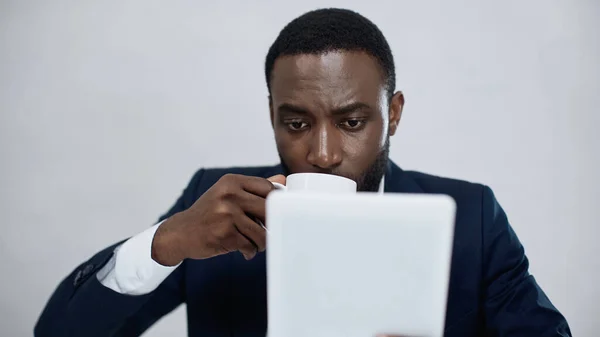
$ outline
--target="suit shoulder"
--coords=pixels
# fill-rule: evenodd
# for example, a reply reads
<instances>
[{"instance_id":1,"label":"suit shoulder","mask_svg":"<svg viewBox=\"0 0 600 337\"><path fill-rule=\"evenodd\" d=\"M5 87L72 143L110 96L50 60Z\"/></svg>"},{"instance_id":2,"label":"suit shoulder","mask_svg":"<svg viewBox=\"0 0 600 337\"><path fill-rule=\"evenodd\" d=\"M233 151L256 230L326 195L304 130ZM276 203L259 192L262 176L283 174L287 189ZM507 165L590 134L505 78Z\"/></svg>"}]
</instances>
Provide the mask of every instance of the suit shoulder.
<instances>
[{"instance_id":1,"label":"suit shoulder","mask_svg":"<svg viewBox=\"0 0 600 337\"><path fill-rule=\"evenodd\" d=\"M438 194L446 194L452 196L457 201L465 201L465 199L473 200L474 198L480 201L486 186L482 184L465 180L439 176L416 171L405 171L404 173L416 182L425 193Z\"/></svg>"}]
</instances>

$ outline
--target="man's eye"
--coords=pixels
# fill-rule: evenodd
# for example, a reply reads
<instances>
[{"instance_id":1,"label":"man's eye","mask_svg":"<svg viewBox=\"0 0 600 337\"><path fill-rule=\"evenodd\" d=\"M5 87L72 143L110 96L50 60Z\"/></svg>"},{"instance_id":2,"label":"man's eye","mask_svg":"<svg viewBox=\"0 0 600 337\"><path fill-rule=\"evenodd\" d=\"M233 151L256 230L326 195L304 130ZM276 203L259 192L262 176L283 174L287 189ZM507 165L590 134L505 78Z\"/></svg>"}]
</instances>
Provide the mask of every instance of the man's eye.
<instances>
[{"instance_id":1,"label":"man's eye","mask_svg":"<svg viewBox=\"0 0 600 337\"><path fill-rule=\"evenodd\" d=\"M347 128L348 129L357 129L363 126L365 122L364 120L354 119L349 119L351 120L347 120L341 123L343 127Z\"/></svg>"},{"instance_id":2,"label":"man's eye","mask_svg":"<svg viewBox=\"0 0 600 337\"><path fill-rule=\"evenodd\" d=\"M287 123L287 124L290 129L294 131L297 131L305 129L309 125L305 122L301 121L291 121Z\"/></svg>"}]
</instances>

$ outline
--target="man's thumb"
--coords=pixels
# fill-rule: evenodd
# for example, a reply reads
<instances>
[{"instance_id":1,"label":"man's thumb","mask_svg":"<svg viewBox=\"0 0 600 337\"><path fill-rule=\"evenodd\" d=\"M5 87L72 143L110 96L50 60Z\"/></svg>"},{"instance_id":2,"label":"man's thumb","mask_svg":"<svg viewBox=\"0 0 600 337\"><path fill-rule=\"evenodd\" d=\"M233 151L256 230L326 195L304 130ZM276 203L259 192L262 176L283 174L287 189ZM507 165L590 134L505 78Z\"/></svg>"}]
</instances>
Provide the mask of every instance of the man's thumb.
<instances>
[{"instance_id":1,"label":"man's thumb","mask_svg":"<svg viewBox=\"0 0 600 337\"><path fill-rule=\"evenodd\" d=\"M266 179L270 181L270 182L274 182L279 183L283 185L287 184L286 183L286 178L284 175L278 174L280 175L276 175L268 178Z\"/></svg>"}]
</instances>

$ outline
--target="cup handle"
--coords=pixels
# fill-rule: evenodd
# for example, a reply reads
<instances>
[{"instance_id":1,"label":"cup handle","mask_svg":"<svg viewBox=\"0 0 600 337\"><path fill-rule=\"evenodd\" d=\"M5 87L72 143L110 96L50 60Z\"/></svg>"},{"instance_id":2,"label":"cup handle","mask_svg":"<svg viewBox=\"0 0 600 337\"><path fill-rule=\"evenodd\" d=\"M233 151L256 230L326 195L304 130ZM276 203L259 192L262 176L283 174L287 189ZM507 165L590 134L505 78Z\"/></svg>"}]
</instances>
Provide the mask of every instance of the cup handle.
<instances>
[{"instance_id":1,"label":"cup handle","mask_svg":"<svg viewBox=\"0 0 600 337\"><path fill-rule=\"evenodd\" d=\"M278 190L287 191L287 187L284 185L276 182L272 182L273 186ZM268 232L268 230L264 224L260 219L256 218L254 220L264 229Z\"/></svg>"},{"instance_id":2,"label":"cup handle","mask_svg":"<svg viewBox=\"0 0 600 337\"><path fill-rule=\"evenodd\" d=\"M280 190L287 191L287 186L284 185L276 182L272 182L272 183L275 188L275 189Z\"/></svg>"}]
</instances>

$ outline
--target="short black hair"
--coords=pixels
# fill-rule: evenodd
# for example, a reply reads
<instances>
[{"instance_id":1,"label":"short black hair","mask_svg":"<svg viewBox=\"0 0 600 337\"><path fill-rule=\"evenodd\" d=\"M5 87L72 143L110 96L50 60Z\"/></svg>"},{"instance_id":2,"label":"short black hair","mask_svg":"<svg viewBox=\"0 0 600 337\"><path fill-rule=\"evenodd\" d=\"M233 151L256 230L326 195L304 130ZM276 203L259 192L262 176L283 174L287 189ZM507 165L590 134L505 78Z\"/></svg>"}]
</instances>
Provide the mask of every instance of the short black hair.
<instances>
[{"instance_id":1,"label":"short black hair","mask_svg":"<svg viewBox=\"0 0 600 337\"><path fill-rule=\"evenodd\" d=\"M275 61L279 56L307 54L321 54L336 50L353 51L363 51L375 58L380 64L389 98L393 95L395 88L395 67L391 50L383 34L375 24L360 14L347 9L327 8L308 12L293 20L284 27L270 48L266 57L265 72L267 86L270 95L271 91L270 80Z\"/></svg>"}]
</instances>

